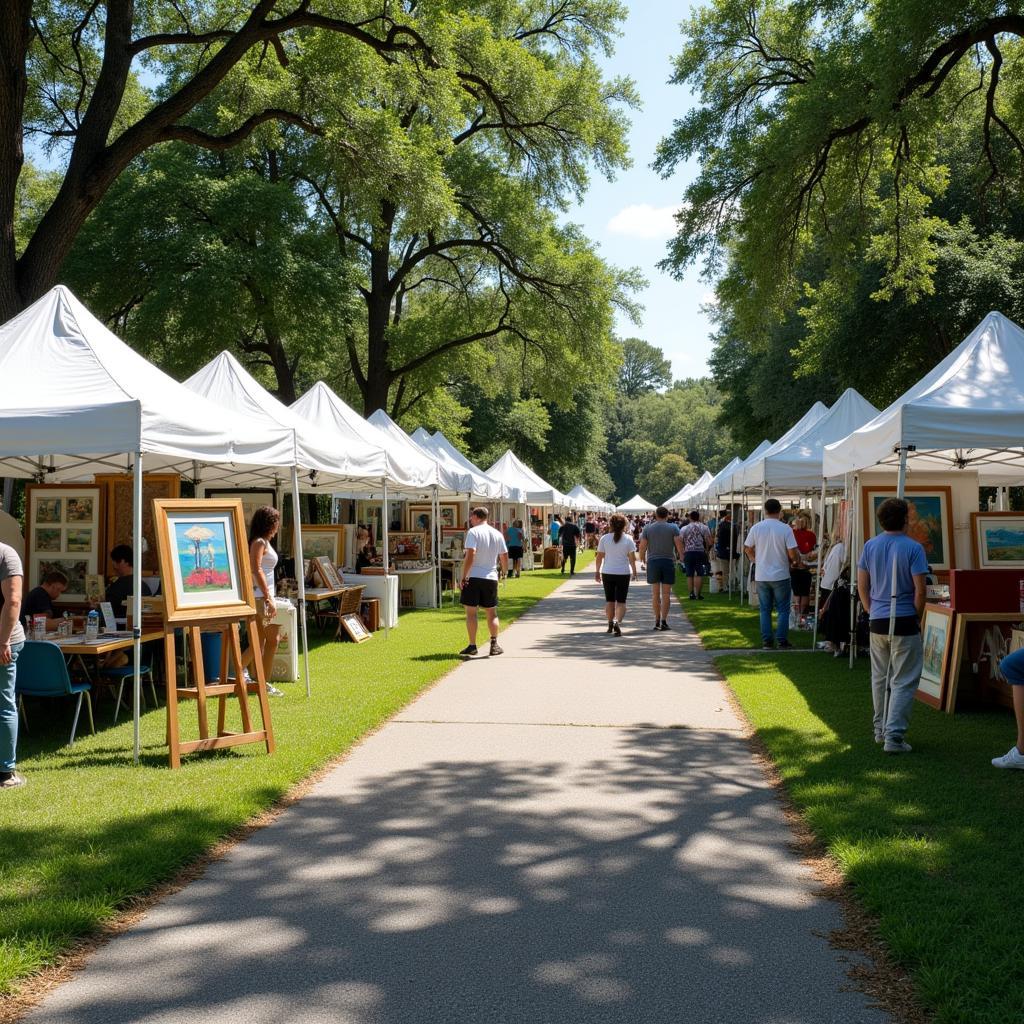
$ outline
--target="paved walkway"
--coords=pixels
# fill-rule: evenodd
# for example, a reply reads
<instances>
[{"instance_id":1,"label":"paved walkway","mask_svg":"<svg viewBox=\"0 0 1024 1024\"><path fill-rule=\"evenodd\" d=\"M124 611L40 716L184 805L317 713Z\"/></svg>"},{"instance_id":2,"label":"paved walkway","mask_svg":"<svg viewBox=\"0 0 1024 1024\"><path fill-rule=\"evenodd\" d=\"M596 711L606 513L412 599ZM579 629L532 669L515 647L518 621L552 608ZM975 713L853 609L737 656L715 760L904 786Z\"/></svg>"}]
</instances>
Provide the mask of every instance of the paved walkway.
<instances>
[{"instance_id":1,"label":"paved walkway","mask_svg":"<svg viewBox=\"0 0 1024 1024\"><path fill-rule=\"evenodd\" d=\"M662 1024L880 1024L889 1019L849 987L845 965L822 937L842 923L836 906L815 896L813 880L791 848L791 836L769 786L755 765L708 657L674 611L674 631L652 634L647 588L635 587L625 637L605 636L596 588L589 575L574 579L503 634L504 657L465 663L360 746L304 799L97 953L83 972L51 995L29 1018L36 1024L104 1024L199 1021L215 1024Z\"/></svg>"}]
</instances>

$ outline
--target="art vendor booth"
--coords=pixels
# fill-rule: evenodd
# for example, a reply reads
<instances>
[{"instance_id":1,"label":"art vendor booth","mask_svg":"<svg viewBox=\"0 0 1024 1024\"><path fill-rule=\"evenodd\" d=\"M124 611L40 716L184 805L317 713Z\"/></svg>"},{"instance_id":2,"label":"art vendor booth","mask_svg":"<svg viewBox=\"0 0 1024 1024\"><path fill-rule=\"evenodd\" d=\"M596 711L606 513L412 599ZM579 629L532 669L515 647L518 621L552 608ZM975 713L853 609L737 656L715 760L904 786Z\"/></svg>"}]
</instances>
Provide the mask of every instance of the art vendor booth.
<instances>
[{"instance_id":1,"label":"art vendor booth","mask_svg":"<svg viewBox=\"0 0 1024 1024\"><path fill-rule=\"evenodd\" d=\"M167 677L169 746L172 766L186 752L253 741L274 749L262 660L253 658L251 685L242 678L238 630L253 626L257 615L241 508L236 501L199 502L179 497L181 480L193 480L201 467L272 467L284 484L295 483L296 432L224 409L168 377L120 341L63 287L56 287L0 329L0 373L6 396L0 412L0 475L30 479L26 492L26 583L32 588L46 570L61 570L69 582L63 597L69 606L86 602L93 587L102 588L110 548L122 542L130 546L132 558L126 624L103 612L112 633L63 636L27 643L19 662L18 693L30 696L37 676L66 679L66 692L73 693L66 658L92 659L112 645L131 652L123 674L133 692L134 754L138 763L142 675L159 658ZM199 646L202 626L218 628L226 638L233 679L206 687ZM197 702L200 739L181 742L177 727L177 705L181 699ZM158 573L162 580L161 595L146 609L141 581ZM224 723L228 698L237 698L240 727L230 728ZM177 629L185 645L184 677L179 676L173 634ZM206 698L216 698L219 708L216 731L207 722ZM77 687L78 697L101 683L98 671ZM254 722L246 697L256 693L262 722Z\"/></svg>"},{"instance_id":2,"label":"art vendor booth","mask_svg":"<svg viewBox=\"0 0 1024 1024\"><path fill-rule=\"evenodd\" d=\"M866 538L881 532L875 512L886 497L903 496L912 508L908 532L924 546L933 576L922 627L926 663L918 695L921 700L951 713L959 708L1011 703L1010 691L998 668L1003 656L1024 638L1018 627L1024 622L1024 512L1009 512L1006 488L1024 483L1024 330L994 311L944 360L889 407L843 439L824 447L822 464L824 477L852 479L849 517L853 565ZM994 488L991 500L980 501L981 487Z\"/></svg>"}]
</instances>

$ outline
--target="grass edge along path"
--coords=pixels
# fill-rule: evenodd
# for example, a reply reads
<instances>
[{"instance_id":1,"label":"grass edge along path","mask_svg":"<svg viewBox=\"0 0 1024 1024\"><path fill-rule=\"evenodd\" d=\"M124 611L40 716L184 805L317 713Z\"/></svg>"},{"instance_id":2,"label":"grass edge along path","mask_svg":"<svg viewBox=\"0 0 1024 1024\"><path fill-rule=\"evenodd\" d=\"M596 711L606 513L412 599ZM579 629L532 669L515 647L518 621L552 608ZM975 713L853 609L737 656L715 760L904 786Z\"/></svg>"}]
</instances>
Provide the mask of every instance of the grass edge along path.
<instances>
[{"instance_id":1,"label":"grass edge along path","mask_svg":"<svg viewBox=\"0 0 1024 1024\"><path fill-rule=\"evenodd\" d=\"M738 593L710 594L705 580L704 601L688 600L689 588L687 578L679 572L674 588L675 594L707 650L760 649L761 643L758 608L745 603L741 604ZM813 631L794 629L792 616L788 639L795 649L809 650L813 639Z\"/></svg>"},{"instance_id":2,"label":"grass edge along path","mask_svg":"<svg viewBox=\"0 0 1024 1024\"><path fill-rule=\"evenodd\" d=\"M863 658L853 671L827 656L757 655L722 655L714 660L774 765L788 799L839 870L857 904L876 924L876 933L894 964L910 973L918 1000L940 1024L1003 1024L1024 1019L1024 946L1020 924L1024 907L1024 888L1021 884L1019 812L1024 798L1024 773L998 772L988 761L1013 741L1013 718L1003 712L945 715L917 702L907 737L914 746L913 754L890 758L873 742L868 665Z\"/></svg>"},{"instance_id":3,"label":"grass edge along path","mask_svg":"<svg viewBox=\"0 0 1024 1024\"><path fill-rule=\"evenodd\" d=\"M462 607L447 604L442 608L404 613L387 641L382 630L370 642L358 645L327 640L310 631L312 698L306 701L303 683L283 684L287 696L270 701L277 749L269 758L260 744L184 757L179 772L167 769L164 707L142 715L142 766L131 766L131 717L111 727L112 707L108 698L96 708L97 736L82 735L70 749L66 744L71 702L51 701L30 706L30 731L19 736L19 763L29 785L0 795L0 1020L17 1015L22 983L57 963L78 944L102 931L148 894L165 885L228 839L240 837L265 812L288 801L289 790L342 758L351 748L460 663L457 653L466 643ZM502 585L498 604L502 630L556 589L566 579L556 571L535 570ZM197 734L193 705L182 708L183 737Z\"/></svg>"}]
</instances>

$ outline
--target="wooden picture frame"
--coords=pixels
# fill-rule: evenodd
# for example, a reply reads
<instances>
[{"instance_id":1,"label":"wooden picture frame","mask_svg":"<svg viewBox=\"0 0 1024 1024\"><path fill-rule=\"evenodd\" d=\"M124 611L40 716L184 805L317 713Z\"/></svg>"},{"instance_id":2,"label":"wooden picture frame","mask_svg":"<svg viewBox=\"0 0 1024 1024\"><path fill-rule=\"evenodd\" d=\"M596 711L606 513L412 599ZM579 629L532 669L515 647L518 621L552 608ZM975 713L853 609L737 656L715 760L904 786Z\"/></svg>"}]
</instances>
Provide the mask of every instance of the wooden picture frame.
<instances>
[{"instance_id":1,"label":"wooden picture frame","mask_svg":"<svg viewBox=\"0 0 1024 1024\"><path fill-rule=\"evenodd\" d=\"M153 520L168 623L195 623L203 621L250 618L256 615L253 582L241 501L233 499L153 499Z\"/></svg>"},{"instance_id":2,"label":"wooden picture frame","mask_svg":"<svg viewBox=\"0 0 1024 1024\"><path fill-rule=\"evenodd\" d=\"M926 605L922 622L923 666L919 685L915 694L918 699L934 708L941 710L945 704L945 693L948 676L949 658L953 640L955 621L952 608L935 605Z\"/></svg>"},{"instance_id":3,"label":"wooden picture frame","mask_svg":"<svg viewBox=\"0 0 1024 1024\"><path fill-rule=\"evenodd\" d=\"M388 548L389 560L416 560L423 559L426 554L426 535L420 532L412 531L400 531L388 534ZM398 551L400 546L407 549L411 546L412 550Z\"/></svg>"},{"instance_id":4,"label":"wooden picture frame","mask_svg":"<svg viewBox=\"0 0 1024 1024\"><path fill-rule=\"evenodd\" d=\"M58 606L80 604L87 601L89 577L100 574L105 564L104 531L104 489L93 484L27 484L25 496L25 564L26 580L25 593L41 583L42 575L56 568L68 575L69 587L54 604Z\"/></svg>"},{"instance_id":5,"label":"wooden picture frame","mask_svg":"<svg viewBox=\"0 0 1024 1024\"><path fill-rule=\"evenodd\" d=\"M971 512L970 518L973 566L977 569L1024 569L1024 514L1010 511Z\"/></svg>"},{"instance_id":6,"label":"wooden picture frame","mask_svg":"<svg viewBox=\"0 0 1024 1024\"><path fill-rule=\"evenodd\" d=\"M1017 623L1024 620L1024 614L1017 612L962 612L956 614L956 625L947 673L948 679L946 690L945 712L952 715L955 711L960 672L967 640L967 631L969 623Z\"/></svg>"},{"instance_id":7,"label":"wooden picture frame","mask_svg":"<svg viewBox=\"0 0 1024 1024\"><path fill-rule=\"evenodd\" d=\"M932 571L946 573L956 567L953 524L952 520L953 506L950 486L922 486L906 486L904 496L911 508L911 514L907 534L923 544ZM883 532L875 511L882 501L898 496L895 486L880 486L865 485L861 490L864 539L870 539Z\"/></svg>"},{"instance_id":8,"label":"wooden picture frame","mask_svg":"<svg viewBox=\"0 0 1024 1024\"><path fill-rule=\"evenodd\" d=\"M326 588L333 590L340 590L344 588L344 582L336 567L327 556L318 556L312 560L315 570Z\"/></svg>"},{"instance_id":9,"label":"wooden picture frame","mask_svg":"<svg viewBox=\"0 0 1024 1024\"><path fill-rule=\"evenodd\" d=\"M433 538L433 505L422 503L410 503L407 507L406 523L408 532L426 533L429 543ZM460 515L461 507L459 503L441 502L439 506L440 525L442 530L460 528Z\"/></svg>"},{"instance_id":10,"label":"wooden picture frame","mask_svg":"<svg viewBox=\"0 0 1024 1024\"><path fill-rule=\"evenodd\" d=\"M364 623L358 614L354 613L350 613L341 616L339 621L340 625L352 641L356 643L361 643L372 639L373 634L368 631Z\"/></svg>"},{"instance_id":11,"label":"wooden picture frame","mask_svg":"<svg viewBox=\"0 0 1024 1024\"><path fill-rule=\"evenodd\" d=\"M334 566L340 565L344 562L345 546L345 526L341 524L301 524L301 531L304 560L315 560L321 556L327 557Z\"/></svg>"},{"instance_id":12,"label":"wooden picture frame","mask_svg":"<svg viewBox=\"0 0 1024 1024\"><path fill-rule=\"evenodd\" d=\"M133 512L134 474L96 474L93 481L105 491L106 516L105 555L117 544L133 545ZM180 476L175 473L151 473L143 472L142 536L145 541L141 555L142 576L150 576L158 574L158 556L152 504L154 499L176 499L180 497ZM102 570L107 576L113 573L113 564L104 559Z\"/></svg>"}]
</instances>

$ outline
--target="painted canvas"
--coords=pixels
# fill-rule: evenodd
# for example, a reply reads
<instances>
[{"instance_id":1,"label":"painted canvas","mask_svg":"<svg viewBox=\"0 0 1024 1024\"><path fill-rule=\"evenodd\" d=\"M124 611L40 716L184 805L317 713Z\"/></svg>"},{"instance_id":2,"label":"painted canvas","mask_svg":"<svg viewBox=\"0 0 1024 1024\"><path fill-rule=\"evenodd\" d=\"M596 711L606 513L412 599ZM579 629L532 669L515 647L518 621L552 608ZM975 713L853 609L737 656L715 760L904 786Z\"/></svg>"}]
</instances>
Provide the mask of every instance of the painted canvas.
<instances>
[{"instance_id":1,"label":"painted canvas","mask_svg":"<svg viewBox=\"0 0 1024 1024\"><path fill-rule=\"evenodd\" d=\"M942 607L926 606L922 627L923 657L923 666L917 695L919 699L937 708L943 707L944 689L953 619L950 609Z\"/></svg>"},{"instance_id":2,"label":"painted canvas","mask_svg":"<svg viewBox=\"0 0 1024 1024\"><path fill-rule=\"evenodd\" d=\"M36 529L35 535L34 550L42 552L58 552L62 550L61 530L58 528L47 527Z\"/></svg>"},{"instance_id":3,"label":"painted canvas","mask_svg":"<svg viewBox=\"0 0 1024 1024\"><path fill-rule=\"evenodd\" d=\"M302 530L303 559L315 559L326 556L334 565L342 564L344 553L344 526L331 524L318 525L303 525Z\"/></svg>"},{"instance_id":4,"label":"painted canvas","mask_svg":"<svg viewBox=\"0 0 1024 1024\"><path fill-rule=\"evenodd\" d=\"M86 497L67 498L67 518L68 522L94 522L94 499Z\"/></svg>"},{"instance_id":5,"label":"painted canvas","mask_svg":"<svg viewBox=\"0 0 1024 1024\"><path fill-rule=\"evenodd\" d=\"M66 535L66 550L69 552L91 552L93 548L93 530L90 528L77 528L75 529L68 529ZM69 515L70 513L70 501L69 503Z\"/></svg>"},{"instance_id":6,"label":"painted canvas","mask_svg":"<svg viewBox=\"0 0 1024 1024\"><path fill-rule=\"evenodd\" d=\"M61 498L39 498L36 505L35 521L38 523L60 523L62 520L62 508L63 502Z\"/></svg>"},{"instance_id":7,"label":"painted canvas","mask_svg":"<svg viewBox=\"0 0 1024 1024\"><path fill-rule=\"evenodd\" d=\"M40 578L48 572L56 570L63 572L68 579L67 594L84 594L86 590L86 577L89 572L89 563L85 560L59 558L50 560L42 558L38 562Z\"/></svg>"},{"instance_id":8,"label":"painted canvas","mask_svg":"<svg viewBox=\"0 0 1024 1024\"><path fill-rule=\"evenodd\" d=\"M955 567L951 513L950 487L916 488L907 487L905 497L909 507L907 534L922 544L931 569L938 571L948 571ZM866 516L871 521L865 524L865 537L876 536L883 532L877 517L877 510L885 500L896 496L896 489L883 489L867 487L865 491L866 500L864 504Z\"/></svg>"},{"instance_id":9,"label":"painted canvas","mask_svg":"<svg viewBox=\"0 0 1024 1024\"><path fill-rule=\"evenodd\" d=\"M233 587L228 552L227 524L223 522L182 520L172 521L172 528L183 593L187 594L204 593L232 593Z\"/></svg>"},{"instance_id":10,"label":"painted canvas","mask_svg":"<svg viewBox=\"0 0 1024 1024\"><path fill-rule=\"evenodd\" d=\"M986 513L972 513L971 517L974 564L976 568L1024 568L1024 514L1005 512L990 512Z\"/></svg>"}]
</instances>

